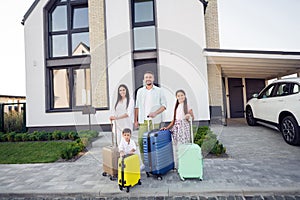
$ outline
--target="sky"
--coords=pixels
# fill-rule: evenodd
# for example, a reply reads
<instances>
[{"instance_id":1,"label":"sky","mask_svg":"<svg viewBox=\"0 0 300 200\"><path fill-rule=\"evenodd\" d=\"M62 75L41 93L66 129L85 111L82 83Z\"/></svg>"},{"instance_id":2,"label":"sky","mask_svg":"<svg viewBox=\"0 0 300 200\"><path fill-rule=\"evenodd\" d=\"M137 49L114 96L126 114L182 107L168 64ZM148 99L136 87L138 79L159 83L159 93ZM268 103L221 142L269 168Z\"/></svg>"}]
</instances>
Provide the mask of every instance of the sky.
<instances>
[{"instance_id":1,"label":"sky","mask_svg":"<svg viewBox=\"0 0 300 200\"><path fill-rule=\"evenodd\" d=\"M218 0L220 39L220 45L222 49L235 49L258 50L287 51L295 51L300 52L300 28L299 24L300 14L300 0ZM25 63L24 40L24 28L21 24L24 15L34 1L35 0L10 0L1 2L0 13L0 24L1 30L0 44L1 42L0 55L1 64L0 69L0 95L13 95L26 96L25 83Z\"/></svg>"}]
</instances>

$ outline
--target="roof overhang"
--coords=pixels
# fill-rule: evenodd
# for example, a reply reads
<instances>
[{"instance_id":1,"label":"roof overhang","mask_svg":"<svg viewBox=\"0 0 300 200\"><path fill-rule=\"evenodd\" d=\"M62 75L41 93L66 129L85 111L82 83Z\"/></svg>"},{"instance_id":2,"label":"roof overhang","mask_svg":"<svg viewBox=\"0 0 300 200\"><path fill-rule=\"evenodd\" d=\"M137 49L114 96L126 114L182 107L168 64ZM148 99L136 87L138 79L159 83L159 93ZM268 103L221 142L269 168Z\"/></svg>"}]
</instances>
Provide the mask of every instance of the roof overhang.
<instances>
[{"instance_id":1,"label":"roof overhang","mask_svg":"<svg viewBox=\"0 0 300 200\"><path fill-rule=\"evenodd\" d=\"M204 54L207 58L208 64L212 64L217 65L221 69L222 77L235 77L254 78L271 79L300 72L300 52L267 51L240 50L216 49L204 49Z\"/></svg>"}]
</instances>

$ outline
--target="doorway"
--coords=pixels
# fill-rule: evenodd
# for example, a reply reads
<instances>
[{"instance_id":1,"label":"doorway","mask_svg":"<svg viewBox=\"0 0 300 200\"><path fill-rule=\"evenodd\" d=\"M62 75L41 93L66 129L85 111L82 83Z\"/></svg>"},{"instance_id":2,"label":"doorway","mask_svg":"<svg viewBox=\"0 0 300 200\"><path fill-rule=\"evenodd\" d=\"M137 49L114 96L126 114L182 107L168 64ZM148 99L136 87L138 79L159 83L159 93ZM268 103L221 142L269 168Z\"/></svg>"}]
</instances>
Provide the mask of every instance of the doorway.
<instances>
[{"instance_id":1,"label":"doorway","mask_svg":"<svg viewBox=\"0 0 300 200\"><path fill-rule=\"evenodd\" d=\"M143 86L144 73L148 71L149 71L153 72L154 76L154 84L157 86L159 86L158 82L157 61L156 59L147 59L145 60L135 60L134 63L134 77L135 89L135 93L134 98L135 98L137 90Z\"/></svg>"},{"instance_id":2,"label":"doorway","mask_svg":"<svg viewBox=\"0 0 300 200\"><path fill-rule=\"evenodd\" d=\"M244 116L244 112L243 93L243 89L244 85L242 83L242 78L228 78L229 100L230 110L230 117L233 118L243 118Z\"/></svg>"}]
</instances>

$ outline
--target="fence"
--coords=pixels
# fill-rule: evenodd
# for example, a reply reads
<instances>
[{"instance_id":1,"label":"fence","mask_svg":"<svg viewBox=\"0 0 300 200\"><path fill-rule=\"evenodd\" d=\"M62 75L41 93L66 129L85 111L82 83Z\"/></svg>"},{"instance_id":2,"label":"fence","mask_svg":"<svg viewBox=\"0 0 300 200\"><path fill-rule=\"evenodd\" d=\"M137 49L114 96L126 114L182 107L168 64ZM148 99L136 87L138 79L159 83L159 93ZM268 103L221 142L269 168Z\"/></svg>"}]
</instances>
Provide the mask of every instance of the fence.
<instances>
[{"instance_id":1,"label":"fence","mask_svg":"<svg viewBox=\"0 0 300 200\"><path fill-rule=\"evenodd\" d=\"M26 124L26 103L0 103L0 132L6 132L4 133L11 132L18 132L18 133L27 131Z\"/></svg>"}]
</instances>

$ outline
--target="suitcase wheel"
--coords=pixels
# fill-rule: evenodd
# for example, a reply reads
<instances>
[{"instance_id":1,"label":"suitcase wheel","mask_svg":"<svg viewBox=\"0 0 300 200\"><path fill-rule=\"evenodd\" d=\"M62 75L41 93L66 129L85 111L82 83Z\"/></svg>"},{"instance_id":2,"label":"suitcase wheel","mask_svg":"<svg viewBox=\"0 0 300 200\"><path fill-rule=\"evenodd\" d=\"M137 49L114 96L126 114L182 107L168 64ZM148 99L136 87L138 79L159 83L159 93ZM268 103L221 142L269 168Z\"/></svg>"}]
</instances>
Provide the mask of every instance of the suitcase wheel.
<instances>
[{"instance_id":1,"label":"suitcase wheel","mask_svg":"<svg viewBox=\"0 0 300 200\"><path fill-rule=\"evenodd\" d=\"M117 180L117 177L111 176L110 175L110 180L113 181Z\"/></svg>"},{"instance_id":2,"label":"suitcase wheel","mask_svg":"<svg viewBox=\"0 0 300 200\"><path fill-rule=\"evenodd\" d=\"M139 178L138 185L141 185L142 184L140 180Z\"/></svg>"},{"instance_id":3,"label":"suitcase wheel","mask_svg":"<svg viewBox=\"0 0 300 200\"><path fill-rule=\"evenodd\" d=\"M157 179L161 181L163 179L162 176L158 176Z\"/></svg>"},{"instance_id":4,"label":"suitcase wheel","mask_svg":"<svg viewBox=\"0 0 300 200\"><path fill-rule=\"evenodd\" d=\"M122 192L123 188L121 185L120 186L119 184L119 188Z\"/></svg>"},{"instance_id":5,"label":"suitcase wheel","mask_svg":"<svg viewBox=\"0 0 300 200\"><path fill-rule=\"evenodd\" d=\"M199 181L202 181L201 177L200 179L199 177Z\"/></svg>"},{"instance_id":6,"label":"suitcase wheel","mask_svg":"<svg viewBox=\"0 0 300 200\"><path fill-rule=\"evenodd\" d=\"M129 186L126 188L126 192L129 193L130 188Z\"/></svg>"},{"instance_id":7,"label":"suitcase wheel","mask_svg":"<svg viewBox=\"0 0 300 200\"><path fill-rule=\"evenodd\" d=\"M180 177L181 181L185 181L186 180L182 177Z\"/></svg>"},{"instance_id":8,"label":"suitcase wheel","mask_svg":"<svg viewBox=\"0 0 300 200\"><path fill-rule=\"evenodd\" d=\"M150 175L147 171L146 173L147 177L150 177Z\"/></svg>"},{"instance_id":9,"label":"suitcase wheel","mask_svg":"<svg viewBox=\"0 0 300 200\"><path fill-rule=\"evenodd\" d=\"M102 173L103 176L107 176L107 173L105 172Z\"/></svg>"}]
</instances>

